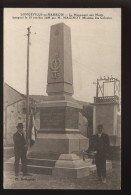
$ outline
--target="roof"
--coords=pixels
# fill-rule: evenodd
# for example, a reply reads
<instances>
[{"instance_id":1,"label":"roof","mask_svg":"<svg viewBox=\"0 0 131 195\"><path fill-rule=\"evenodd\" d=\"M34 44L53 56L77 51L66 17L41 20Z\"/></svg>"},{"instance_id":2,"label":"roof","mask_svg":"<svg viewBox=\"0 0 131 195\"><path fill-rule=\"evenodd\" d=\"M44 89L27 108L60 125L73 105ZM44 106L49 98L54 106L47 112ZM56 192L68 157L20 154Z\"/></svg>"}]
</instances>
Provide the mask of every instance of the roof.
<instances>
[{"instance_id":1,"label":"roof","mask_svg":"<svg viewBox=\"0 0 131 195\"><path fill-rule=\"evenodd\" d=\"M92 106L93 104L88 102L77 100L77 102L83 106Z\"/></svg>"},{"instance_id":2,"label":"roof","mask_svg":"<svg viewBox=\"0 0 131 195\"><path fill-rule=\"evenodd\" d=\"M44 101L44 97L46 96L42 95L29 95L29 97L38 102L43 102Z\"/></svg>"},{"instance_id":3,"label":"roof","mask_svg":"<svg viewBox=\"0 0 131 195\"><path fill-rule=\"evenodd\" d=\"M8 106L17 102L20 101L24 100L26 97L27 96L25 96L18 91L16 90L12 87L6 83L4 83L4 107Z\"/></svg>"},{"instance_id":4,"label":"roof","mask_svg":"<svg viewBox=\"0 0 131 195\"><path fill-rule=\"evenodd\" d=\"M23 94L18 91L5 82L4 85L4 87L7 86L13 90L17 93L18 93L24 98L26 98L26 95Z\"/></svg>"},{"instance_id":5,"label":"roof","mask_svg":"<svg viewBox=\"0 0 131 195\"><path fill-rule=\"evenodd\" d=\"M26 100L26 95L21 93L6 83L4 83L4 107L6 107L16 103L17 102L24 100ZM29 99L32 100L37 101L35 97L34 99L34 94L33 96L29 96Z\"/></svg>"}]
</instances>

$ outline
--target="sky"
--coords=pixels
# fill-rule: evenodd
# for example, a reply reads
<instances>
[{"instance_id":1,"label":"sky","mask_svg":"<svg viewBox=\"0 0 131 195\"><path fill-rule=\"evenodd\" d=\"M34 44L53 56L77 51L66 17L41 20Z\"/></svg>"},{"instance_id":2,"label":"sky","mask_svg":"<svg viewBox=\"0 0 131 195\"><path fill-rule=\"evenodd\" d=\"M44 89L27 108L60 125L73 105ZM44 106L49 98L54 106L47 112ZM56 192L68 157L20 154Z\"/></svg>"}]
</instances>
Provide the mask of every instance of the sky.
<instances>
[{"instance_id":1,"label":"sky","mask_svg":"<svg viewBox=\"0 0 131 195\"><path fill-rule=\"evenodd\" d=\"M30 47L30 56L29 95L46 95L47 77L49 50L50 29L51 25L63 22L71 28L72 61L73 71L73 79L74 93L73 97L79 100L89 102L93 102L96 94L96 85L94 83L101 76L112 76L121 80L121 8L98 8L68 9L63 8L59 9L48 8L5 8L4 11L4 81L5 82L20 92L26 94L26 83L27 61L27 27L31 26ZM49 14L60 15L60 19L56 16L51 16L48 19ZM110 89L105 88L107 95L110 95ZM100 19L89 19L89 17L96 17ZM32 18L34 17L38 17L38 13L43 18ZM35 14L30 19L29 16L31 13ZM81 15L86 15L85 19L79 16ZM89 14L94 15L96 16L89 16ZM73 14L80 14L77 16Z\"/></svg>"}]
</instances>

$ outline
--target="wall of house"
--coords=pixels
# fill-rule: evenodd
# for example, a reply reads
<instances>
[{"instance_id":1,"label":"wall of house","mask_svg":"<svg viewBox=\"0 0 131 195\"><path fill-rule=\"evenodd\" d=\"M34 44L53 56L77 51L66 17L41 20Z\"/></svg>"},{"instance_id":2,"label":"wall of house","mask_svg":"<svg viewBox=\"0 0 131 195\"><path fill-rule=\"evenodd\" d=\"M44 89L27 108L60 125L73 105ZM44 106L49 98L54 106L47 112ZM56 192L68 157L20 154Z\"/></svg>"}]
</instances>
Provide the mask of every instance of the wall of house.
<instances>
[{"instance_id":1,"label":"wall of house","mask_svg":"<svg viewBox=\"0 0 131 195\"><path fill-rule=\"evenodd\" d=\"M95 123L94 132L95 134L97 130L97 126L100 124L103 124L104 130L106 134L107 132L107 134L112 136L113 134L114 136L114 105L112 104L102 104L104 105L100 104L99 106L99 104L94 106L95 108L94 107L95 117Z\"/></svg>"},{"instance_id":2,"label":"wall of house","mask_svg":"<svg viewBox=\"0 0 131 195\"><path fill-rule=\"evenodd\" d=\"M4 118L4 133L3 131L4 139L4 144L9 145L13 145L13 135L17 130L16 126L17 126L18 123L23 123L24 127L24 134L26 134L26 96L20 93L16 90L12 88L12 87L5 83L4 86L4 114L3 112ZM35 106L35 102L31 97L29 100L29 108L34 108ZM30 114L29 116L29 125L30 123ZM37 126L39 126L38 123L37 121ZM30 112L30 109L29 110Z\"/></svg>"},{"instance_id":3,"label":"wall of house","mask_svg":"<svg viewBox=\"0 0 131 195\"><path fill-rule=\"evenodd\" d=\"M11 145L13 145L13 134L17 131L16 127L18 123L23 123L24 127L24 132L25 134L26 124L26 114L23 108L25 107L25 100L23 100L18 102L17 102L12 105L7 107L7 118L5 119L6 123L7 131L7 137L6 141L7 140L6 144ZM5 130L6 132L6 129Z\"/></svg>"},{"instance_id":4,"label":"wall of house","mask_svg":"<svg viewBox=\"0 0 131 195\"><path fill-rule=\"evenodd\" d=\"M93 110L93 134L97 133L97 126L100 124L102 124L104 129L102 130L110 136L110 145L113 146L119 146L120 144L120 135L121 131L120 122L120 117L118 117L118 106L119 105L111 103L113 104L98 104L94 105Z\"/></svg>"}]
</instances>

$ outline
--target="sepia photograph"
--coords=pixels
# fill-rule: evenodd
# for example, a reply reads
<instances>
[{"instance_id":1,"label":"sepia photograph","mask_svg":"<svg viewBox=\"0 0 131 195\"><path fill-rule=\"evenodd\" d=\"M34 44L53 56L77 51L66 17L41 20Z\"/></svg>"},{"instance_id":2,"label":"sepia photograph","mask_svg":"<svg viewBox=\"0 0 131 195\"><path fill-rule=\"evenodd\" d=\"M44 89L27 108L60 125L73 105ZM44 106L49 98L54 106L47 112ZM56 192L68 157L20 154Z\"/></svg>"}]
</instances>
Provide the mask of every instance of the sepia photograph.
<instances>
[{"instance_id":1,"label":"sepia photograph","mask_svg":"<svg viewBox=\"0 0 131 195\"><path fill-rule=\"evenodd\" d=\"M4 47L3 60L3 75L4 79L3 88L4 97L3 114L3 189L61 189L66 190L70 189L77 190L121 190L121 8L4 8L3 27L3 33L4 37L3 42Z\"/></svg>"}]
</instances>

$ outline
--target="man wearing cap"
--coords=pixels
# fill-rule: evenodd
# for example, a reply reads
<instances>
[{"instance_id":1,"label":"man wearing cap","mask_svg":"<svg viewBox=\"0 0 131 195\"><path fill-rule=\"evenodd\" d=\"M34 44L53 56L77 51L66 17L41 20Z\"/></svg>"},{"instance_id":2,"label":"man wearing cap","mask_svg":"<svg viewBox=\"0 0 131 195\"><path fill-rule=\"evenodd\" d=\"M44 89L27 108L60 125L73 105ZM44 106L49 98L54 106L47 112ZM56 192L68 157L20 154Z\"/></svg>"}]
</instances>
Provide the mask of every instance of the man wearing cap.
<instances>
[{"instance_id":1,"label":"man wearing cap","mask_svg":"<svg viewBox=\"0 0 131 195\"><path fill-rule=\"evenodd\" d=\"M97 134L93 136L89 147L87 151L86 151L87 153L91 151L94 151L95 157L95 161L97 172L99 182L100 181L102 181L102 183L106 183L106 162L107 154L109 150L109 136L107 134L103 133L103 125L99 124L97 127L97 132L98 130Z\"/></svg>"},{"instance_id":2,"label":"man wearing cap","mask_svg":"<svg viewBox=\"0 0 131 195\"><path fill-rule=\"evenodd\" d=\"M14 145L15 161L15 176L18 177L19 171L19 162L21 158L22 167L23 175L23 176L27 175L26 162L26 157L27 147L24 136L23 131L23 125L22 123L18 123L17 127L16 125L17 131L13 136Z\"/></svg>"}]
</instances>

